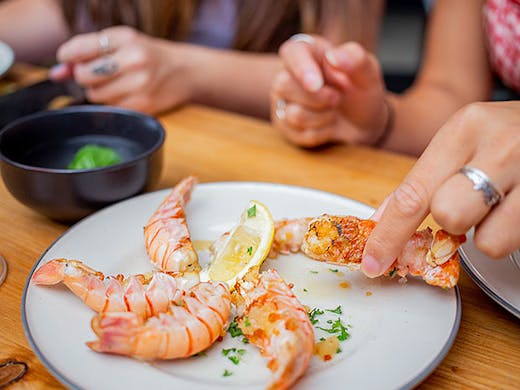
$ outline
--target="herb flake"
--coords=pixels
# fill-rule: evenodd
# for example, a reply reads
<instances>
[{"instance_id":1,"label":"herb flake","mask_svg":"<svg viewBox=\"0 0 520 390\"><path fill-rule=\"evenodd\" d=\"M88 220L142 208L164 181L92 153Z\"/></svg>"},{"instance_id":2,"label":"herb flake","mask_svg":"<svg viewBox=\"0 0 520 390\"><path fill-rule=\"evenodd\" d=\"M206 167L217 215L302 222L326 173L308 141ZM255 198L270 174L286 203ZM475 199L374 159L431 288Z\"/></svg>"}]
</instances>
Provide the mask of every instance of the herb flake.
<instances>
[{"instance_id":1,"label":"herb flake","mask_svg":"<svg viewBox=\"0 0 520 390\"><path fill-rule=\"evenodd\" d=\"M256 205L255 205L251 206L251 207L247 209L247 214L248 218L255 217L256 215Z\"/></svg>"}]
</instances>

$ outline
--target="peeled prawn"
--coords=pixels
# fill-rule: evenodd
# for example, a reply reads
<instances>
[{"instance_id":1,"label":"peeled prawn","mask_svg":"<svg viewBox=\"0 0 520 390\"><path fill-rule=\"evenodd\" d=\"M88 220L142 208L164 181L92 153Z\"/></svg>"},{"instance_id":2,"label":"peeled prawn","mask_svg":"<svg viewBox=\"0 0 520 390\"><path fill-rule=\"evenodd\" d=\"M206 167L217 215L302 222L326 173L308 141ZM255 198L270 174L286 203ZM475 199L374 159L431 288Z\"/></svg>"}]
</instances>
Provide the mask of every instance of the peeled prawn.
<instances>
[{"instance_id":1,"label":"peeled prawn","mask_svg":"<svg viewBox=\"0 0 520 390\"><path fill-rule=\"evenodd\" d=\"M357 265L361 263L363 251L369 236L375 226L376 222L351 216L331 216L325 214L308 222L303 219L286 221L286 225L305 225L306 232L301 243L295 240L291 243L291 247L300 247L305 254L313 259L339 265ZM387 275L398 275L403 277L408 274L421 277L428 284L445 288L451 288L457 284L460 272L459 259L457 249L466 240L464 235L455 236L441 230L434 233L428 228L417 232L412 235L402 252L386 272Z\"/></svg>"},{"instance_id":2,"label":"peeled prawn","mask_svg":"<svg viewBox=\"0 0 520 390\"><path fill-rule=\"evenodd\" d=\"M146 360L157 359L172 359L189 357L207 348L222 335L227 324L231 306L229 289L224 283L214 282L202 282L197 284L175 301L170 304L167 311L146 319L131 312L115 313L117 312L102 313L93 318L91 325L98 339L86 344L95 351L131 356Z\"/></svg>"},{"instance_id":3,"label":"peeled prawn","mask_svg":"<svg viewBox=\"0 0 520 390\"><path fill-rule=\"evenodd\" d=\"M147 252L154 266L163 271L174 272L196 272L200 270L197 254L193 246L187 224L184 207L188 202L190 198L192 189L196 183L195 177L189 176L178 183L172 191L163 201L159 207L149 219L144 229L145 244Z\"/></svg>"},{"instance_id":4,"label":"peeled prawn","mask_svg":"<svg viewBox=\"0 0 520 390\"><path fill-rule=\"evenodd\" d=\"M262 355L269 358L268 366L275 376L268 387L270 389L286 389L296 382L305 372L313 355L314 343L314 332L306 310L297 299L289 287L275 270L270 269L260 274L259 278L252 282L241 280L237 283L236 292L238 296L241 315L238 321L239 326L245 336L251 343L260 348Z\"/></svg>"},{"instance_id":5,"label":"peeled prawn","mask_svg":"<svg viewBox=\"0 0 520 390\"><path fill-rule=\"evenodd\" d=\"M301 247L308 225L313 218L307 217L306 218L292 219L284 219L275 222L275 231L269 257L276 257L278 253L285 254L297 252L301 250Z\"/></svg>"},{"instance_id":6,"label":"peeled prawn","mask_svg":"<svg viewBox=\"0 0 520 390\"><path fill-rule=\"evenodd\" d=\"M184 278L177 278L166 273L156 272L143 275L133 275L126 278L121 275L105 277L103 273L97 271L76 260L55 259L46 263L33 274L31 281L38 285L51 285L63 283L76 295L80 298L91 308L97 312L123 312L127 311L135 313L138 317L148 317L168 310L171 301L177 300L180 295L195 283Z\"/></svg>"}]
</instances>

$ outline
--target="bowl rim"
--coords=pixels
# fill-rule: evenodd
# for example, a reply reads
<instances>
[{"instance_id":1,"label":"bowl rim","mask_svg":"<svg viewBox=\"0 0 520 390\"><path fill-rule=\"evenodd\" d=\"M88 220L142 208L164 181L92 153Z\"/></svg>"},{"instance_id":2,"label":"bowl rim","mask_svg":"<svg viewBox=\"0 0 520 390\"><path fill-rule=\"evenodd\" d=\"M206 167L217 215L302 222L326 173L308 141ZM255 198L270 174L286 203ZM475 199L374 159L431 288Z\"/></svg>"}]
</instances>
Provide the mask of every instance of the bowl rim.
<instances>
[{"instance_id":1,"label":"bowl rim","mask_svg":"<svg viewBox=\"0 0 520 390\"><path fill-rule=\"evenodd\" d=\"M128 109L113 106L95 105L78 105L55 110L44 110L21 117L9 123L0 129L0 142L6 131L22 123L43 117L69 113L86 112L91 112L114 113L137 117L143 119L151 120L156 123L159 131L159 138L155 144L144 152L126 161L103 167L82 169L52 168L38 167L20 163L9 158L0 150L0 161L3 161L15 167L29 171L47 173L53 173L73 175L90 172L108 172L120 169L131 165L147 156L149 156L161 148L164 143L166 136L165 130L161 123L154 117L149 115Z\"/></svg>"}]
</instances>

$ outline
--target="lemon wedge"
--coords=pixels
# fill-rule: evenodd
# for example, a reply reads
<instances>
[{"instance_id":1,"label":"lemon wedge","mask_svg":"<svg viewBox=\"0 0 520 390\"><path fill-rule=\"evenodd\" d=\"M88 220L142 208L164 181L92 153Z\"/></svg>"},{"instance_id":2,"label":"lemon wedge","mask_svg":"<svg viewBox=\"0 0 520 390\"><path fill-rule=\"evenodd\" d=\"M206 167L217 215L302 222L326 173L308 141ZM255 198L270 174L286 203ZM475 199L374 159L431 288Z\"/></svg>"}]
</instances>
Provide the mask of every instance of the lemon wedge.
<instances>
[{"instance_id":1,"label":"lemon wedge","mask_svg":"<svg viewBox=\"0 0 520 390\"><path fill-rule=\"evenodd\" d=\"M209 280L226 282L230 288L233 288L237 280L246 274L252 267L259 267L267 256L270 250L274 234L274 222L271 214L267 207L258 201L250 201L249 205L243 212L238 223L223 240L218 246L208 268L201 272L201 281Z\"/></svg>"}]
</instances>

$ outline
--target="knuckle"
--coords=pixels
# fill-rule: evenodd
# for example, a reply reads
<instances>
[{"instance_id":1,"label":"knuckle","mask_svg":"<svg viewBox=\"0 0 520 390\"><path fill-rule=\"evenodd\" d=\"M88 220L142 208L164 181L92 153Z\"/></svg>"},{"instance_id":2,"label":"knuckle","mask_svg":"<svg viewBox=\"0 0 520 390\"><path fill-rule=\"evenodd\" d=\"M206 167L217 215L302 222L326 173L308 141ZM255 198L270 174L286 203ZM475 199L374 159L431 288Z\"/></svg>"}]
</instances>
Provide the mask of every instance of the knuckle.
<instances>
[{"instance_id":1,"label":"knuckle","mask_svg":"<svg viewBox=\"0 0 520 390\"><path fill-rule=\"evenodd\" d=\"M420 180L406 180L394 192L394 203L398 212L405 217L411 217L421 213L428 209L429 196L425 186Z\"/></svg>"},{"instance_id":2,"label":"knuckle","mask_svg":"<svg viewBox=\"0 0 520 390\"><path fill-rule=\"evenodd\" d=\"M288 122L297 127L301 127L301 128L305 127L308 123L307 117L304 112L302 108L298 105L292 105L286 109L286 118Z\"/></svg>"},{"instance_id":3,"label":"knuckle","mask_svg":"<svg viewBox=\"0 0 520 390\"><path fill-rule=\"evenodd\" d=\"M147 65L148 63L149 57L147 52L142 46L133 47L130 56L130 62L135 66L139 67L143 67Z\"/></svg>"},{"instance_id":4,"label":"knuckle","mask_svg":"<svg viewBox=\"0 0 520 390\"><path fill-rule=\"evenodd\" d=\"M508 253L506 247L499 237L491 237L487 232L482 232L477 229L474 238L474 242L476 247L482 252L488 256L493 259L499 259L504 256Z\"/></svg>"},{"instance_id":5,"label":"knuckle","mask_svg":"<svg viewBox=\"0 0 520 390\"><path fill-rule=\"evenodd\" d=\"M462 234L466 232L470 227L465 222L460 214L456 209L449 207L445 204L440 204L434 201L431 206L431 213L435 221L445 230L451 233L456 234Z\"/></svg>"},{"instance_id":6,"label":"knuckle","mask_svg":"<svg viewBox=\"0 0 520 390\"><path fill-rule=\"evenodd\" d=\"M85 92L87 99L92 102L102 102L101 96L97 89L93 88L87 88Z\"/></svg>"},{"instance_id":7,"label":"knuckle","mask_svg":"<svg viewBox=\"0 0 520 390\"><path fill-rule=\"evenodd\" d=\"M138 36L138 32L134 28L127 26L119 26L118 29L121 36L121 40L124 42L131 42L136 40Z\"/></svg>"},{"instance_id":8,"label":"knuckle","mask_svg":"<svg viewBox=\"0 0 520 390\"><path fill-rule=\"evenodd\" d=\"M471 131L478 122L482 116L484 111L485 111L485 107L484 103L478 102L468 104L459 110L457 114L458 119L461 124L460 129L463 131Z\"/></svg>"}]
</instances>

